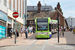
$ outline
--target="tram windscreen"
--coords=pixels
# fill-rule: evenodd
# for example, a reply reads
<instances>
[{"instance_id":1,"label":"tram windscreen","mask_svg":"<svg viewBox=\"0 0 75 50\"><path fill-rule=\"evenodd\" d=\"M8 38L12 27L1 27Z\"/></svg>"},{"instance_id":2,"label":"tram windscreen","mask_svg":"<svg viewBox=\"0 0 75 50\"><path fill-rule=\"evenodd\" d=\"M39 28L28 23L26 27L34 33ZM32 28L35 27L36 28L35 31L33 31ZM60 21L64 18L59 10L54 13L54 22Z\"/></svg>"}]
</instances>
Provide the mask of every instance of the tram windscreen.
<instances>
[{"instance_id":1,"label":"tram windscreen","mask_svg":"<svg viewBox=\"0 0 75 50\"><path fill-rule=\"evenodd\" d=\"M48 29L48 19L46 18L42 19L37 19L37 31L41 31L39 30L43 31L47 31Z\"/></svg>"}]
</instances>

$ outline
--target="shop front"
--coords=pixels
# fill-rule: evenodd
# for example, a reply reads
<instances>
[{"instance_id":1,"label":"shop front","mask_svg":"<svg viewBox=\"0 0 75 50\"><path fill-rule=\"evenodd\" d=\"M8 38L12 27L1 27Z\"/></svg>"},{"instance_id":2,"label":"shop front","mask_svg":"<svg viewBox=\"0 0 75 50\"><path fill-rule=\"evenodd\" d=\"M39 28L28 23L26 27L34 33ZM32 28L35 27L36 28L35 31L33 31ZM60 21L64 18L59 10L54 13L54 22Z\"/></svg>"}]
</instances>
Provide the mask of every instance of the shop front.
<instances>
[{"instance_id":1,"label":"shop front","mask_svg":"<svg viewBox=\"0 0 75 50\"><path fill-rule=\"evenodd\" d=\"M0 39L1 39L6 37L6 28L7 16L4 12L0 11Z\"/></svg>"}]
</instances>

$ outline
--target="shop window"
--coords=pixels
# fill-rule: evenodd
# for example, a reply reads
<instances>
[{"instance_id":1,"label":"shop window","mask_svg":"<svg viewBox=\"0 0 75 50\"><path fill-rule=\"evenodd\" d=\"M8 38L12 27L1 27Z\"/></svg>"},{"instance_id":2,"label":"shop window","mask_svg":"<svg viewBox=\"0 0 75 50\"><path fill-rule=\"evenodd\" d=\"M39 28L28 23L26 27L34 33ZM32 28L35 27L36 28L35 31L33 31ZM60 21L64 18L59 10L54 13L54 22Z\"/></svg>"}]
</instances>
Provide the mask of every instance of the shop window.
<instances>
[{"instance_id":1,"label":"shop window","mask_svg":"<svg viewBox=\"0 0 75 50\"><path fill-rule=\"evenodd\" d=\"M12 19L10 18L8 18L8 23L12 24L10 23L12 23Z\"/></svg>"}]
</instances>

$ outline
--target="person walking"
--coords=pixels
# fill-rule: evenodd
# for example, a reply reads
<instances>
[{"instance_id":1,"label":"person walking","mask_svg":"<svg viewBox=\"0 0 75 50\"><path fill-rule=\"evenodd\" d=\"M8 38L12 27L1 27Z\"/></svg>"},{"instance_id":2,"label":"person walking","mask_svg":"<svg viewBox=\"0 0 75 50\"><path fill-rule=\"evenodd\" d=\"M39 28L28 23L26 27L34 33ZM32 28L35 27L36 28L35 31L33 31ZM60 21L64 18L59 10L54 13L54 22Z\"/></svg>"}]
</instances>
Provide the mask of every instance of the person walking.
<instances>
[{"instance_id":1,"label":"person walking","mask_svg":"<svg viewBox=\"0 0 75 50\"><path fill-rule=\"evenodd\" d=\"M64 27L64 31L66 31L66 27Z\"/></svg>"},{"instance_id":2,"label":"person walking","mask_svg":"<svg viewBox=\"0 0 75 50\"><path fill-rule=\"evenodd\" d=\"M35 27L33 27L33 33L35 33Z\"/></svg>"},{"instance_id":3,"label":"person walking","mask_svg":"<svg viewBox=\"0 0 75 50\"><path fill-rule=\"evenodd\" d=\"M20 33L21 31L21 38L22 36L23 30L22 27Z\"/></svg>"},{"instance_id":4,"label":"person walking","mask_svg":"<svg viewBox=\"0 0 75 50\"><path fill-rule=\"evenodd\" d=\"M70 26L70 31L72 31L72 26Z\"/></svg>"},{"instance_id":5,"label":"person walking","mask_svg":"<svg viewBox=\"0 0 75 50\"><path fill-rule=\"evenodd\" d=\"M24 31L25 33L26 38L28 38L28 31L27 26Z\"/></svg>"},{"instance_id":6,"label":"person walking","mask_svg":"<svg viewBox=\"0 0 75 50\"><path fill-rule=\"evenodd\" d=\"M33 27L31 25L31 34L33 31Z\"/></svg>"},{"instance_id":7,"label":"person walking","mask_svg":"<svg viewBox=\"0 0 75 50\"><path fill-rule=\"evenodd\" d=\"M31 26L29 26L29 32L31 35Z\"/></svg>"},{"instance_id":8,"label":"person walking","mask_svg":"<svg viewBox=\"0 0 75 50\"><path fill-rule=\"evenodd\" d=\"M16 28L16 33L18 39L19 35L18 30Z\"/></svg>"},{"instance_id":9,"label":"person walking","mask_svg":"<svg viewBox=\"0 0 75 50\"><path fill-rule=\"evenodd\" d=\"M61 27L60 29L59 32L60 30L60 34L61 36L62 31Z\"/></svg>"},{"instance_id":10,"label":"person walking","mask_svg":"<svg viewBox=\"0 0 75 50\"><path fill-rule=\"evenodd\" d=\"M29 32L30 25L28 28L28 34Z\"/></svg>"},{"instance_id":11,"label":"person walking","mask_svg":"<svg viewBox=\"0 0 75 50\"><path fill-rule=\"evenodd\" d=\"M13 30L12 28L10 31L10 36L12 39Z\"/></svg>"},{"instance_id":12,"label":"person walking","mask_svg":"<svg viewBox=\"0 0 75 50\"><path fill-rule=\"evenodd\" d=\"M64 29L62 27L62 34L64 38Z\"/></svg>"}]
</instances>

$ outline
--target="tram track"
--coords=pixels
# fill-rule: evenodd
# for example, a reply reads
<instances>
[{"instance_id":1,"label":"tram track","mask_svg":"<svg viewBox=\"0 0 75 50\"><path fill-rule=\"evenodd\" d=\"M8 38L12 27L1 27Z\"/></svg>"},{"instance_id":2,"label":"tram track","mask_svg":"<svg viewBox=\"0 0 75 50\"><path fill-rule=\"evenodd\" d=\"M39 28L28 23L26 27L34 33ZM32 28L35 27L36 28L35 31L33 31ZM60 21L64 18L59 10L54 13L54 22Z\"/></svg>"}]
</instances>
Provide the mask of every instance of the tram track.
<instances>
[{"instance_id":1,"label":"tram track","mask_svg":"<svg viewBox=\"0 0 75 50\"><path fill-rule=\"evenodd\" d=\"M35 40L32 44L28 46L25 50L27 50L38 40Z\"/></svg>"},{"instance_id":2,"label":"tram track","mask_svg":"<svg viewBox=\"0 0 75 50\"><path fill-rule=\"evenodd\" d=\"M42 48L42 50L44 50L48 41L48 39L47 39L44 44Z\"/></svg>"},{"instance_id":3,"label":"tram track","mask_svg":"<svg viewBox=\"0 0 75 50\"><path fill-rule=\"evenodd\" d=\"M37 38L34 42L25 49L26 50L30 49L33 45L34 47L34 45L38 40ZM45 40L45 42L42 46L42 50L44 50L48 41L48 40L49 39Z\"/></svg>"}]
</instances>

